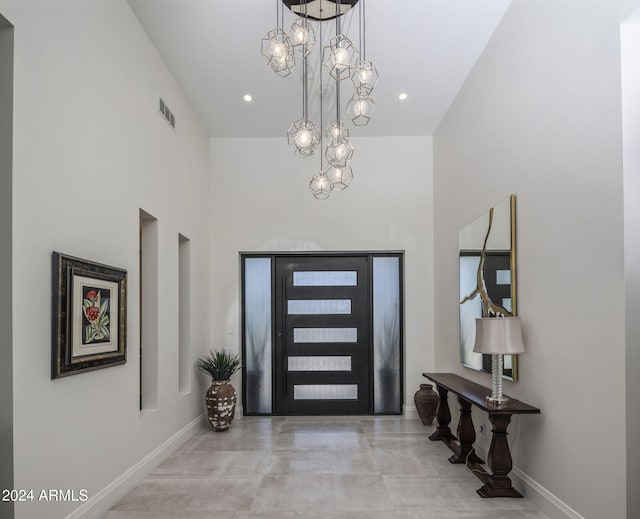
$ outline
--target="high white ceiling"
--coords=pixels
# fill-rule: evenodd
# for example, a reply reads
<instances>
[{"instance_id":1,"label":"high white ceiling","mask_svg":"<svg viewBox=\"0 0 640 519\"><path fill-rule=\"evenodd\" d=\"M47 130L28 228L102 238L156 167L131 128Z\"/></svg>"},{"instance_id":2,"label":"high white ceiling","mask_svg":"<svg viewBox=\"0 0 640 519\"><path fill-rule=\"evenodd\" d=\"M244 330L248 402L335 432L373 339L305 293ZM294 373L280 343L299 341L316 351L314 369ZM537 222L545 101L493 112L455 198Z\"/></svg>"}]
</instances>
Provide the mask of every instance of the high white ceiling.
<instances>
[{"instance_id":1,"label":"high white ceiling","mask_svg":"<svg viewBox=\"0 0 640 519\"><path fill-rule=\"evenodd\" d=\"M211 137L279 137L285 135L290 123L301 117L301 77L299 64L289 77L282 78L274 74L260 55L262 37L276 26L276 0L127 0L184 91ZM377 107L374 116L367 126L352 129L351 136L432 135L449 107L512 0L366 0L366 43L367 59L373 61L381 77L372 95ZM317 45L309 61L313 83L309 89L309 114L319 124L319 53ZM335 82L323 71L325 127L335 112ZM358 7L343 16L343 31L358 45ZM353 88L347 79L341 83L342 119L348 120L344 108ZM323 38L335 34L335 21L322 22ZM285 8L285 29L296 17ZM254 97L250 104L242 100L246 92ZM402 91L408 94L407 100L401 102L397 97ZM314 22L317 35L319 22Z\"/></svg>"}]
</instances>

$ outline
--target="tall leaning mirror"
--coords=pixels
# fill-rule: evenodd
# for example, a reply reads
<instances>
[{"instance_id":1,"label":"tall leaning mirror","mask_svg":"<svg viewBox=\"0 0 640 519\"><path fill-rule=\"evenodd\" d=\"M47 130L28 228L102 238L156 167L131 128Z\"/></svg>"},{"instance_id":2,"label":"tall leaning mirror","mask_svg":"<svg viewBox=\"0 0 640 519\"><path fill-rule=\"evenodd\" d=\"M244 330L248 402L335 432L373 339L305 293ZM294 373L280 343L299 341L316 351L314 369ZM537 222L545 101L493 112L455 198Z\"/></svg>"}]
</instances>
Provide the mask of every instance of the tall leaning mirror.
<instances>
[{"instance_id":1,"label":"tall leaning mirror","mask_svg":"<svg viewBox=\"0 0 640 519\"><path fill-rule=\"evenodd\" d=\"M473 352L475 337L475 319L479 317L517 316L516 284L515 209L515 195L511 195L498 203L459 231L459 278L460 340L461 362L466 367L491 373L491 355L485 355ZM504 355L504 378L517 381L518 371L517 355Z\"/></svg>"}]
</instances>

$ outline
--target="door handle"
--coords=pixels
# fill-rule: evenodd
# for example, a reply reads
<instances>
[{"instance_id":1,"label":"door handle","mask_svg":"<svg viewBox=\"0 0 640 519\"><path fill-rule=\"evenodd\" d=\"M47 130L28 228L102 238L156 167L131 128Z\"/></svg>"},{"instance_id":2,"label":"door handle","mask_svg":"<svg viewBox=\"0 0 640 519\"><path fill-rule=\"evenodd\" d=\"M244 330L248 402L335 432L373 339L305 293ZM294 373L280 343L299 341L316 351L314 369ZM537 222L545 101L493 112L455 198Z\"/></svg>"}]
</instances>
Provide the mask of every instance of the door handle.
<instances>
[{"instance_id":1,"label":"door handle","mask_svg":"<svg viewBox=\"0 0 640 519\"><path fill-rule=\"evenodd\" d=\"M286 346L286 341L283 337L283 331L286 331L286 316L287 298L286 291L287 287L286 282L286 274L282 276L282 293L283 297L281 321L281 327L278 336L283 339L281 340L282 348L283 375L284 393L285 397L288 393L288 383L287 370L288 366Z\"/></svg>"}]
</instances>

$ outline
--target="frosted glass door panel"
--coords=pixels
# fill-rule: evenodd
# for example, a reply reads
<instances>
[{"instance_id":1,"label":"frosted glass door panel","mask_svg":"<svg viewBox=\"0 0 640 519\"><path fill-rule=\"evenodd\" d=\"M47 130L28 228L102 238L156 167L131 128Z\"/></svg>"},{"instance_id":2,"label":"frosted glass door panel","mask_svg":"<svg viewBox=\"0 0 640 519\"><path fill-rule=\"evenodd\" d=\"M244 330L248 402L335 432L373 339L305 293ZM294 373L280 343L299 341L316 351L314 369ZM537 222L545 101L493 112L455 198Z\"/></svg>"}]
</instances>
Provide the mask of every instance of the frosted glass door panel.
<instances>
[{"instance_id":1,"label":"frosted glass door panel","mask_svg":"<svg viewBox=\"0 0 640 519\"><path fill-rule=\"evenodd\" d=\"M293 315L304 315L339 314L347 315L351 313L351 300L347 299L334 299L330 300L326 299L318 299L314 300L288 300L288 314Z\"/></svg>"},{"instance_id":2,"label":"frosted glass door panel","mask_svg":"<svg viewBox=\"0 0 640 519\"><path fill-rule=\"evenodd\" d=\"M271 258L245 258L245 269L244 303L245 311L245 339L246 399L247 413L272 413L272 355L271 262Z\"/></svg>"},{"instance_id":3,"label":"frosted glass door panel","mask_svg":"<svg viewBox=\"0 0 640 519\"><path fill-rule=\"evenodd\" d=\"M356 400L358 397L358 384L319 384L317 385L294 385L294 400Z\"/></svg>"},{"instance_id":4,"label":"frosted glass door panel","mask_svg":"<svg viewBox=\"0 0 640 519\"><path fill-rule=\"evenodd\" d=\"M358 328L293 328L294 343L356 343L358 340Z\"/></svg>"},{"instance_id":5,"label":"frosted glass door panel","mask_svg":"<svg viewBox=\"0 0 640 519\"><path fill-rule=\"evenodd\" d=\"M373 346L374 368L374 412L379 413L401 413L400 376L400 333L401 329L400 308L400 265L398 257L373 257L373 321L374 337Z\"/></svg>"},{"instance_id":6,"label":"frosted glass door panel","mask_svg":"<svg viewBox=\"0 0 640 519\"><path fill-rule=\"evenodd\" d=\"M288 359L288 371L351 371L351 356L290 356Z\"/></svg>"},{"instance_id":7,"label":"frosted glass door panel","mask_svg":"<svg viewBox=\"0 0 640 519\"><path fill-rule=\"evenodd\" d=\"M298 271L293 273L293 286L357 286L357 271Z\"/></svg>"}]
</instances>

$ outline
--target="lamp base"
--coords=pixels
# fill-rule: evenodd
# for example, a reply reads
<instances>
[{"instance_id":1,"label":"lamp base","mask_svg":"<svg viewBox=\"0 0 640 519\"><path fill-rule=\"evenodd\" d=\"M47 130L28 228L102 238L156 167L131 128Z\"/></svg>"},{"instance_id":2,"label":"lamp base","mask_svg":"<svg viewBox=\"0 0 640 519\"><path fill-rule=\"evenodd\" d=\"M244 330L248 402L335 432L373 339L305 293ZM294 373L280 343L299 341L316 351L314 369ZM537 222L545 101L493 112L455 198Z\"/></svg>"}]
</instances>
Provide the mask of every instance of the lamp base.
<instances>
[{"instance_id":1,"label":"lamp base","mask_svg":"<svg viewBox=\"0 0 640 519\"><path fill-rule=\"evenodd\" d=\"M503 354L492 354L492 390L491 395L486 397L487 402L495 404L500 404L510 400L503 395Z\"/></svg>"},{"instance_id":2,"label":"lamp base","mask_svg":"<svg viewBox=\"0 0 640 519\"><path fill-rule=\"evenodd\" d=\"M495 396L491 395L486 397L486 401L490 403L497 404L505 403L509 401L510 400L508 397L504 396Z\"/></svg>"}]
</instances>

